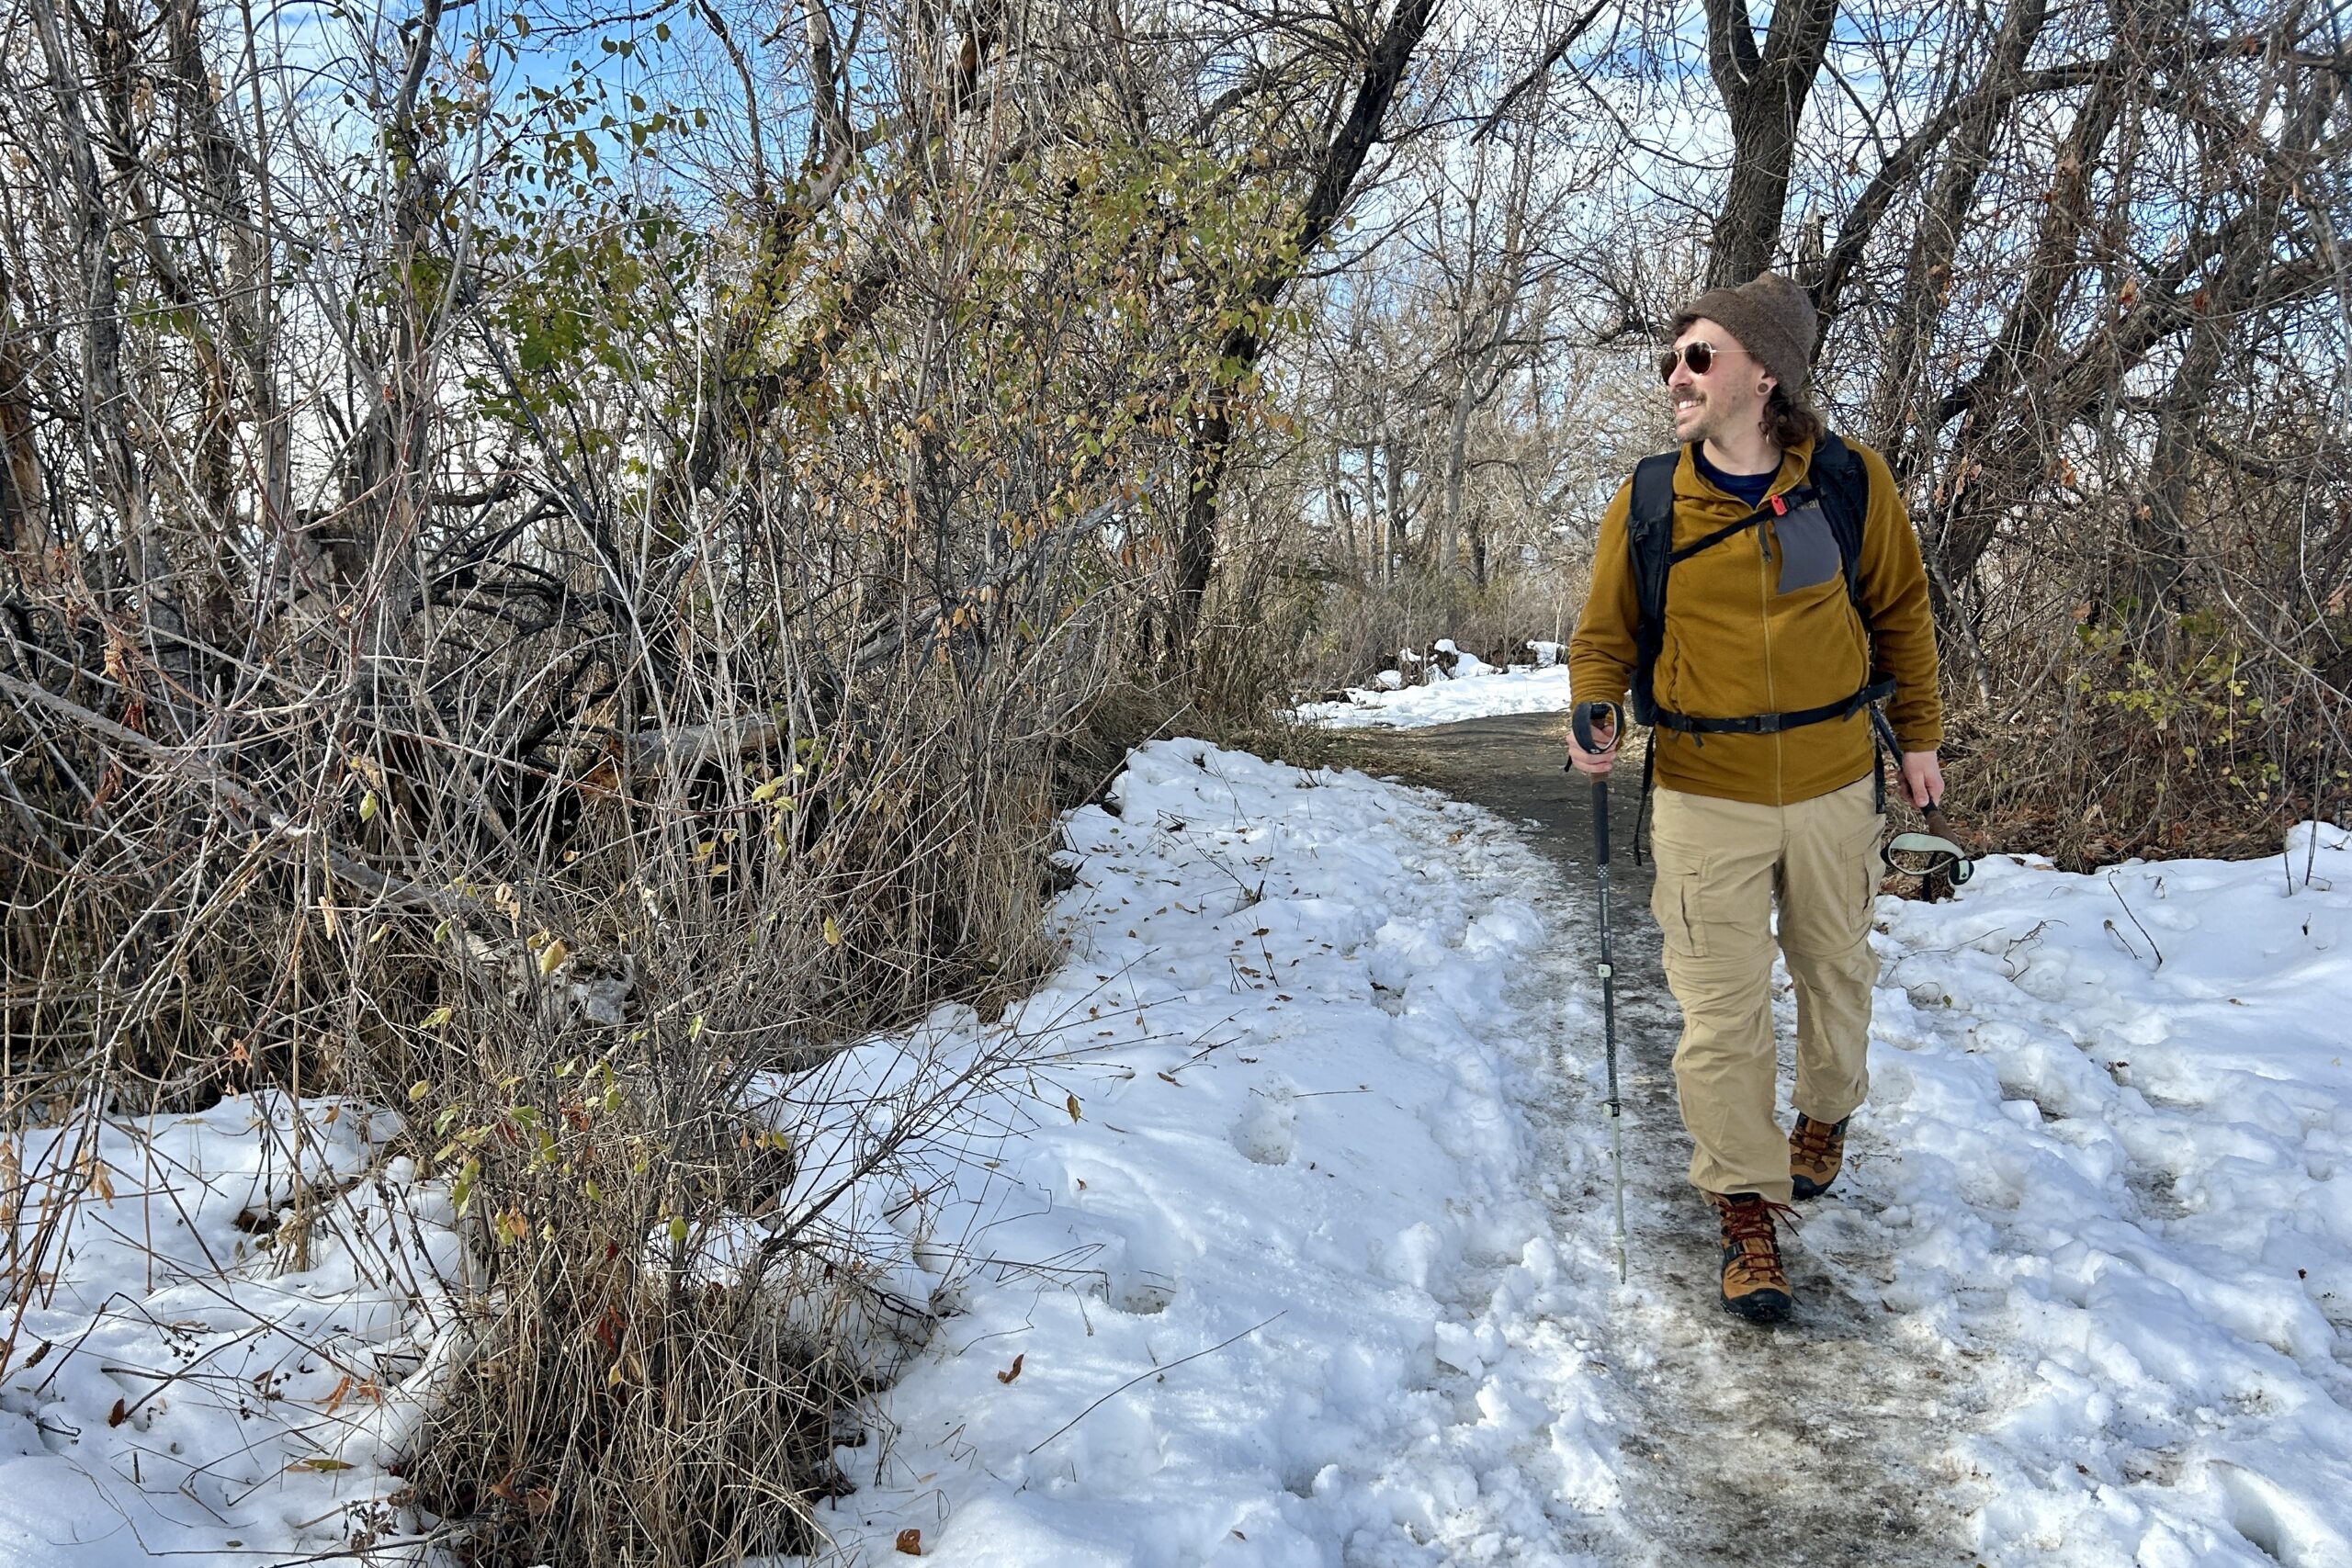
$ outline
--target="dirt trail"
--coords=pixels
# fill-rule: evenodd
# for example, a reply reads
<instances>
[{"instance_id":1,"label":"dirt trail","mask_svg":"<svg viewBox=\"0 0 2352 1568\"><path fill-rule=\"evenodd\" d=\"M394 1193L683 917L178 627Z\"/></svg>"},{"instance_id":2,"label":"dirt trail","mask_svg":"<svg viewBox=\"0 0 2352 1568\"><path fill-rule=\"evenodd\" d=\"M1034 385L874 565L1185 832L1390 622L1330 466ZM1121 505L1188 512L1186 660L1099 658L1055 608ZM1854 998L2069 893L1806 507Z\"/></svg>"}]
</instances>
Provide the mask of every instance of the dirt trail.
<instances>
[{"instance_id":1,"label":"dirt trail","mask_svg":"<svg viewBox=\"0 0 2352 1568\"><path fill-rule=\"evenodd\" d=\"M1669 1061L1680 1020L1659 969L1657 930L1647 910L1650 877L1630 856L1638 770L1628 767L1611 787L1621 1091L1626 1110L1627 1207L1633 1280L1613 1323L1598 1326L1622 1393L1625 1514L1616 1541L1563 1541L1629 1563L1767 1568L1869 1563L1878 1568L1975 1563L1962 1528L1976 1501L1945 1459L1954 1437L1982 1418L1982 1398L1966 1366L1907 1340L1904 1321L1880 1299L1890 1263L1872 1229L1842 1217L1873 1209L1866 1171L1873 1152L1866 1113L1856 1121L1848 1181L1806 1208L1803 1240L1783 1249L1800 1304L1793 1322L1765 1331L1729 1319L1715 1303L1717 1262L1712 1218L1684 1178L1689 1147L1675 1107ZM1523 829L1531 843L1562 866L1569 906L1555 909L1561 989L1589 987L1597 945L1589 781L1561 773L1560 716L1520 716L1351 739L1349 761L1476 802ZM1565 1071L1545 1134L1563 1147L1598 1136L1601 1111L1582 1077ZM1604 1225L1605 1194L1575 1193L1556 1207L1560 1230L1582 1236ZM1782 1119L1792 1067L1782 1022Z\"/></svg>"}]
</instances>

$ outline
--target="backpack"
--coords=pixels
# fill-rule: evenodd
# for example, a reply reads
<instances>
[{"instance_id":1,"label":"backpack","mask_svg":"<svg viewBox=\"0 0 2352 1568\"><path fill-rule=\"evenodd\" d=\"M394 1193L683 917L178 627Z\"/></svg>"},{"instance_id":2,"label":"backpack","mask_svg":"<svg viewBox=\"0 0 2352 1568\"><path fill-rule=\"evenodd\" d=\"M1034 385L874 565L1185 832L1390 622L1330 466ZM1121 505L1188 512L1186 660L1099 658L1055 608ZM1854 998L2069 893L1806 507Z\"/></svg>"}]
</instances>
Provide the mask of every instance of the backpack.
<instances>
[{"instance_id":1,"label":"backpack","mask_svg":"<svg viewBox=\"0 0 2352 1568\"><path fill-rule=\"evenodd\" d=\"M1869 623L1858 576L1869 488L1868 473L1859 457L1834 433L1825 433L1813 453L1804 480L1786 493L1772 497L1743 521L1725 526L1679 550L1673 548L1673 479L1680 457L1679 449L1644 458L1634 471L1627 535L1640 611L1635 632L1636 660L1631 682L1631 707L1635 722L1698 736L1715 733L1772 734L1811 724L1847 717L1892 696L1896 683L1872 668L1852 696L1811 709L1732 717L1694 717L1661 708L1655 698L1655 668L1663 646L1668 580L1673 565L1817 499L1838 551L1849 596L1866 630Z\"/></svg>"},{"instance_id":2,"label":"backpack","mask_svg":"<svg viewBox=\"0 0 2352 1568\"><path fill-rule=\"evenodd\" d=\"M1634 469L1627 538L1637 593L1636 660L1631 682L1630 705L1634 722L1690 734L1699 744L1708 733L1771 734L1868 710L1873 725L1875 809L1884 811L1884 773L1878 756L1900 753L1887 721L1875 705L1893 695L1897 684L1872 667L1853 696L1815 708L1729 718L1696 717L1659 708L1655 696L1654 668L1662 650L1668 577L1674 565L1807 502L1818 500L1837 546L1849 600L1867 632L1869 618L1860 586L1860 560L1870 486L1863 462L1833 433L1825 433L1813 451L1804 482L1747 516L1679 550L1673 548L1673 479L1681 456L1679 449L1644 458ZM1653 785L1657 747L1654 739L1645 754L1634 839L1634 863L1643 863L1642 828Z\"/></svg>"}]
</instances>

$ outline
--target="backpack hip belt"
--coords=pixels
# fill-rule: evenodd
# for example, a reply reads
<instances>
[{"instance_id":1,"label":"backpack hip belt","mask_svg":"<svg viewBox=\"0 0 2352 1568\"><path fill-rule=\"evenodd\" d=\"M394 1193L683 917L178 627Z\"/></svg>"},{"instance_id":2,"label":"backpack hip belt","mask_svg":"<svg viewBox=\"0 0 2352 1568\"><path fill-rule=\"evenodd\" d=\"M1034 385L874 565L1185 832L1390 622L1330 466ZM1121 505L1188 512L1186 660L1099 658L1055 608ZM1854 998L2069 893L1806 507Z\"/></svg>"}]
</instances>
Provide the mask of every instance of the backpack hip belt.
<instances>
[{"instance_id":1,"label":"backpack hip belt","mask_svg":"<svg viewBox=\"0 0 2352 1568\"><path fill-rule=\"evenodd\" d=\"M1893 677L1876 676L1848 698L1805 709L1733 717L1696 717L1654 707L1650 721L1653 727L1697 736L1724 733L1770 735L1816 723L1846 718L1892 696L1897 688Z\"/></svg>"}]
</instances>

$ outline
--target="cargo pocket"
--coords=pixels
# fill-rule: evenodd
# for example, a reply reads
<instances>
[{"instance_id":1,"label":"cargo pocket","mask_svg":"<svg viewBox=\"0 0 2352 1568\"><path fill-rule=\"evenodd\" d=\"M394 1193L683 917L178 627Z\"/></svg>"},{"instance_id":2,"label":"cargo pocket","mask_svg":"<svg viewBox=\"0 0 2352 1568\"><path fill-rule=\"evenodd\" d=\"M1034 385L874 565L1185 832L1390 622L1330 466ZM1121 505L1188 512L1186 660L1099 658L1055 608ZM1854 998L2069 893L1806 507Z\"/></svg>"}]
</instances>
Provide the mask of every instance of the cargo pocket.
<instances>
[{"instance_id":1,"label":"cargo pocket","mask_svg":"<svg viewBox=\"0 0 2352 1568\"><path fill-rule=\"evenodd\" d=\"M1651 906L1667 950L1681 956L1703 958L1709 955L1702 901L1704 857L1693 862L1672 864L1661 861L1653 888Z\"/></svg>"},{"instance_id":2,"label":"cargo pocket","mask_svg":"<svg viewBox=\"0 0 2352 1568\"><path fill-rule=\"evenodd\" d=\"M1856 938L1866 938L1871 928L1881 875L1880 848L1885 829L1886 819L1883 814L1871 813L1848 854L1853 884L1849 902Z\"/></svg>"}]
</instances>

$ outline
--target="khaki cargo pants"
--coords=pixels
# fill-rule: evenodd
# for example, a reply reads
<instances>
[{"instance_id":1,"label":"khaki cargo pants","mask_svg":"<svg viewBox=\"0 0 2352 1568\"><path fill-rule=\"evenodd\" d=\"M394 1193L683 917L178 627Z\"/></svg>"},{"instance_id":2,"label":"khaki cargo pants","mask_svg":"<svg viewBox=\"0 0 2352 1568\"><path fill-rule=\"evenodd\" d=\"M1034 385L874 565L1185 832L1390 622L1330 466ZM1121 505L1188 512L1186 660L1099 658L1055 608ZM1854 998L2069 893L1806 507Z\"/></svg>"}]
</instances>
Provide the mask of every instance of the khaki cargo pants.
<instances>
[{"instance_id":1,"label":"khaki cargo pants","mask_svg":"<svg viewBox=\"0 0 2352 1568\"><path fill-rule=\"evenodd\" d=\"M1843 1120L1866 1098L1868 1023L1878 962L1868 942L1877 876L1876 850L1883 820L1875 808L1875 779L1868 779L1787 807L1763 806L1657 789L1654 807L1656 880L1651 906L1662 931L1665 974L1685 1018L1673 1065L1682 1116L1694 1145L1689 1179L1709 1193L1753 1192L1781 1204L1792 1201L1787 1136L1777 1119L1771 980L1774 905L1779 912L1777 942L1793 980L1797 1007L1795 1110L1820 1122Z\"/></svg>"}]
</instances>

